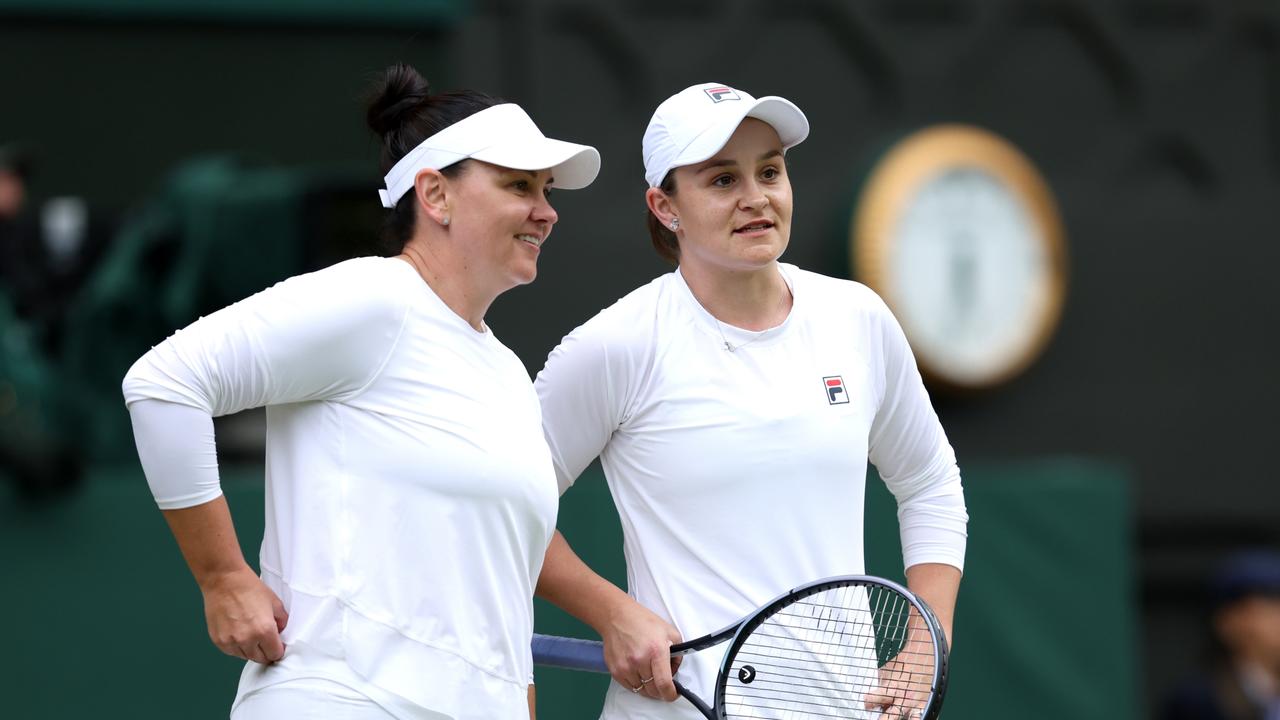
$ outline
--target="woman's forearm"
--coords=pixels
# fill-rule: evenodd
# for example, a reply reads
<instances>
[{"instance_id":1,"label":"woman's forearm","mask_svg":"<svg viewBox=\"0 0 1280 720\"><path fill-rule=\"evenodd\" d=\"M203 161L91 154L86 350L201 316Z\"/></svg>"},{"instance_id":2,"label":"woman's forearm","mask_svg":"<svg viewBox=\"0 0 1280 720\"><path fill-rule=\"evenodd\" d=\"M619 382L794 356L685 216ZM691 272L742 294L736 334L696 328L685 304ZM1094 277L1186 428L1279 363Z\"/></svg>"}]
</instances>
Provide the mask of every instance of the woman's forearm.
<instances>
[{"instance_id":1,"label":"woman's forearm","mask_svg":"<svg viewBox=\"0 0 1280 720\"><path fill-rule=\"evenodd\" d=\"M164 516L197 583L204 589L216 582L219 577L249 569L239 545L225 497L220 496L211 501L191 507L163 511Z\"/></svg>"},{"instance_id":2,"label":"woman's forearm","mask_svg":"<svg viewBox=\"0 0 1280 720\"><path fill-rule=\"evenodd\" d=\"M953 620L959 585L962 574L957 567L940 563L921 563L907 568L906 573L909 588L927 603L944 629L949 645L953 641Z\"/></svg>"},{"instance_id":3,"label":"woman's forearm","mask_svg":"<svg viewBox=\"0 0 1280 720\"><path fill-rule=\"evenodd\" d=\"M582 621L603 635L608 625L612 609L620 603L634 602L628 595L615 585L591 570L572 549L557 529L547 550L542 570L536 586L536 595L545 599Z\"/></svg>"}]
</instances>

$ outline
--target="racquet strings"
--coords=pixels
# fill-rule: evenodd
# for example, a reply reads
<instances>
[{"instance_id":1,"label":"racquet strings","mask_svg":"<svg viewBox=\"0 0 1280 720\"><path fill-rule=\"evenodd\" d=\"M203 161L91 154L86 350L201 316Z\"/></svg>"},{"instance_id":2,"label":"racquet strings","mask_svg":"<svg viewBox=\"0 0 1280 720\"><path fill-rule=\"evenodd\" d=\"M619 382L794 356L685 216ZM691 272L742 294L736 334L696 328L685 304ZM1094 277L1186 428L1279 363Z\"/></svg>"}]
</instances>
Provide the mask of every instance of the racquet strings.
<instances>
[{"instance_id":1,"label":"racquet strings","mask_svg":"<svg viewBox=\"0 0 1280 720\"><path fill-rule=\"evenodd\" d=\"M723 705L726 719L807 720L811 718L880 718L879 710L866 709L868 698L909 688L927 693L934 676L934 648L926 626L905 596L885 587L846 584L821 590L782 607L755 626L732 658L726 678Z\"/></svg>"}]
</instances>

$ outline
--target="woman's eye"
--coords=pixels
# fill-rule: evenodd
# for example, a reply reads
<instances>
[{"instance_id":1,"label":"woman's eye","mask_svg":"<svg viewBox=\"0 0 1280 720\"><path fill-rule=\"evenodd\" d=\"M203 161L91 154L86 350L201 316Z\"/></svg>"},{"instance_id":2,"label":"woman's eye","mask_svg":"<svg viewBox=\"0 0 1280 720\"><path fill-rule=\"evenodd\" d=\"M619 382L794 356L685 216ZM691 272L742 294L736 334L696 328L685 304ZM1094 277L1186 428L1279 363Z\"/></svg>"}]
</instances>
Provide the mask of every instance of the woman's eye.
<instances>
[{"instance_id":1,"label":"woman's eye","mask_svg":"<svg viewBox=\"0 0 1280 720\"><path fill-rule=\"evenodd\" d=\"M517 190L523 192L527 191L529 188L529 184L527 180L518 180L512 183L512 187Z\"/></svg>"},{"instance_id":2,"label":"woman's eye","mask_svg":"<svg viewBox=\"0 0 1280 720\"><path fill-rule=\"evenodd\" d=\"M726 174L716 177L712 182L713 185L719 187L728 187L733 181L732 176Z\"/></svg>"},{"instance_id":3,"label":"woman's eye","mask_svg":"<svg viewBox=\"0 0 1280 720\"><path fill-rule=\"evenodd\" d=\"M543 192L545 198L550 198L552 194L552 190L550 187L546 187Z\"/></svg>"},{"instance_id":4,"label":"woman's eye","mask_svg":"<svg viewBox=\"0 0 1280 720\"><path fill-rule=\"evenodd\" d=\"M769 180L774 180L780 175L780 171L776 168L770 167L764 170L761 175L764 179Z\"/></svg>"}]
</instances>

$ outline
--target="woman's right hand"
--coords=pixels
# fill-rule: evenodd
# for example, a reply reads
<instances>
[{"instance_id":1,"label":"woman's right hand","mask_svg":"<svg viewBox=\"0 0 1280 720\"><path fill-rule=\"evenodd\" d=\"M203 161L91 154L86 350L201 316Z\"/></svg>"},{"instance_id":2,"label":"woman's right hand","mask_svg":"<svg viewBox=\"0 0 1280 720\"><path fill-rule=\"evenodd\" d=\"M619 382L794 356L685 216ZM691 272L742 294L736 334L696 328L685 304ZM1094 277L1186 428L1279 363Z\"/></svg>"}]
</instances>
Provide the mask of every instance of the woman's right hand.
<instances>
[{"instance_id":1,"label":"woman's right hand","mask_svg":"<svg viewBox=\"0 0 1280 720\"><path fill-rule=\"evenodd\" d=\"M682 658L670 656L670 646L683 640L680 632L672 625L627 596L611 613L608 628L602 634L606 662L614 679L628 689L651 698L674 702L678 695L672 678Z\"/></svg>"},{"instance_id":2,"label":"woman's right hand","mask_svg":"<svg viewBox=\"0 0 1280 720\"><path fill-rule=\"evenodd\" d=\"M281 635L288 621L288 615L280 599L247 565L239 569L210 578L202 587L206 618L211 639L221 651L232 656L268 665L281 659L286 651Z\"/></svg>"}]
</instances>

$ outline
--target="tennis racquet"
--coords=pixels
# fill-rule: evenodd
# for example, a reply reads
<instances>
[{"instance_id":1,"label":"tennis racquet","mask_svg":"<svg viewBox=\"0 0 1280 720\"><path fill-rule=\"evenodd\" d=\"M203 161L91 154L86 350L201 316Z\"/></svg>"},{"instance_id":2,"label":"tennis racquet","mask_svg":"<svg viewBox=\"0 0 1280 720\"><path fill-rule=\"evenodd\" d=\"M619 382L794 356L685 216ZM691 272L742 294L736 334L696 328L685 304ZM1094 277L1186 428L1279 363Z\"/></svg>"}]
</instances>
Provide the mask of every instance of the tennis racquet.
<instances>
[{"instance_id":1,"label":"tennis racquet","mask_svg":"<svg viewBox=\"0 0 1280 720\"><path fill-rule=\"evenodd\" d=\"M711 705L676 682L676 689L709 720L850 718L872 720L935 720L940 712L948 677L948 650L944 633L930 608L910 591L893 582L869 576L842 576L815 581L790 590L722 630L671 646L673 656L699 651L730 640L716 678ZM535 664L607 673L602 642L534 634L532 647Z\"/></svg>"}]
</instances>

